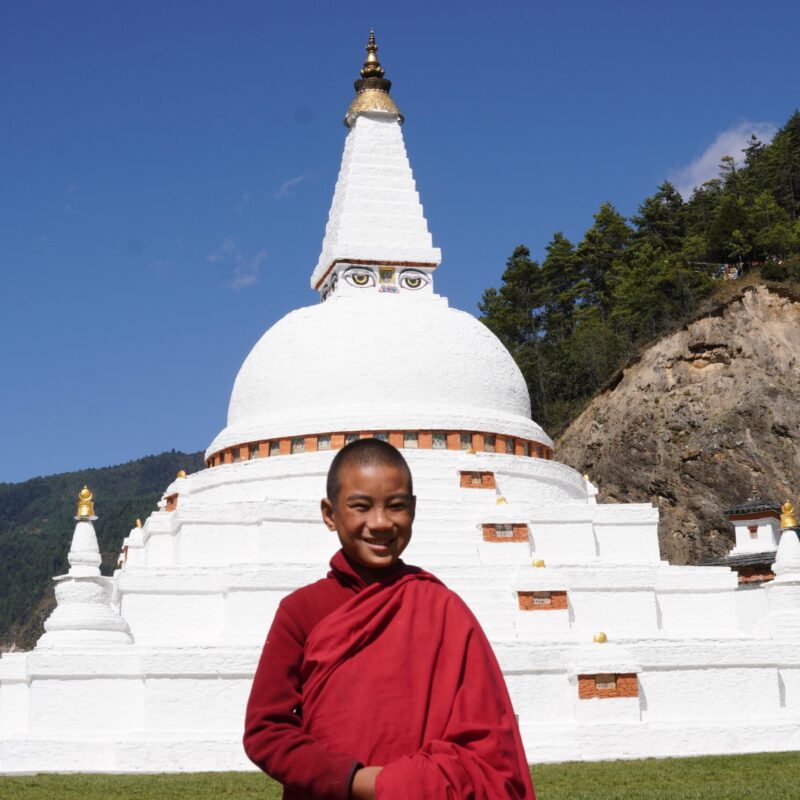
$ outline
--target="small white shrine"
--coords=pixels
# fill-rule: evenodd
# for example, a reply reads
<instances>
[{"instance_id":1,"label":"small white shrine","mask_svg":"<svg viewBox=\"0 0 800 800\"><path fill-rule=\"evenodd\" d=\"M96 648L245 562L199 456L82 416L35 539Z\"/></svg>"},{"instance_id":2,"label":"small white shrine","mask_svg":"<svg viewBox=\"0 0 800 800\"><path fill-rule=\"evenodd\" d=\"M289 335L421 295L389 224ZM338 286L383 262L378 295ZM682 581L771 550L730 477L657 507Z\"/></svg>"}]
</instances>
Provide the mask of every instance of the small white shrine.
<instances>
[{"instance_id":1,"label":"small white shrine","mask_svg":"<svg viewBox=\"0 0 800 800\"><path fill-rule=\"evenodd\" d=\"M785 506L780 527L771 513L747 520L737 550L777 548L772 582L742 587L729 566L674 567L659 558L657 509L648 504L601 504L591 480L553 459L552 441L532 419L525 381L511 356L494 335L471 315L451 308L433 289L441 252L433 246L405 150L399 113L371 36L356 95L344 119L349 132L320 257L311 277L321 303L291 312L266 332L243 363L233 387L227 424L207 449L205 470L175 478L152 515L124 538L119 568L111 579L100 577L91 493L81 492L68 575L56 578L56 607L35 650L0 658L0 771L191 771L252 769L241 747L244 709L255 665L277 604L289 592L324 575L338 542L320 521L319 504L332 454L354 437L383 437L402 449L413 472L419 512L406 560L430 570L465 598L485 628L507 679L530 762L800 749L800 539L791 507Z\"/></svg>"}]
</instances>

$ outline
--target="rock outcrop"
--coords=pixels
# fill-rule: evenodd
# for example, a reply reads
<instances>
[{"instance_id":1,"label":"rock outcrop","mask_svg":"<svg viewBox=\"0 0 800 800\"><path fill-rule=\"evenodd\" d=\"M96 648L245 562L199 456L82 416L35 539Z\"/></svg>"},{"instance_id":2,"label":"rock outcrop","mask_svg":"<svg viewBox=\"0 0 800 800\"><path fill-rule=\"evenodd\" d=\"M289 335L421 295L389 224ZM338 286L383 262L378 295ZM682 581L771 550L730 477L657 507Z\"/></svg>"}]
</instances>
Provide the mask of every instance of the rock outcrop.
<instances>
[{"instance_id":1,"label":"rock outcrop","mask_svg":"<svg viewBox=\"0 0 800 800\"><path fill-rule=\"evenodd\" d=\"M752 284L646 349L626 366L565 431L556 444L556 458L589 475L600 488L599 502L650 501L658 505L661 515L659 537L663 557L680 565L727 552L733 544L733 532L724 510L755 495L776 501L796 496L800 489L800 298L783 289Z\"/></svg>"}]
</instances>

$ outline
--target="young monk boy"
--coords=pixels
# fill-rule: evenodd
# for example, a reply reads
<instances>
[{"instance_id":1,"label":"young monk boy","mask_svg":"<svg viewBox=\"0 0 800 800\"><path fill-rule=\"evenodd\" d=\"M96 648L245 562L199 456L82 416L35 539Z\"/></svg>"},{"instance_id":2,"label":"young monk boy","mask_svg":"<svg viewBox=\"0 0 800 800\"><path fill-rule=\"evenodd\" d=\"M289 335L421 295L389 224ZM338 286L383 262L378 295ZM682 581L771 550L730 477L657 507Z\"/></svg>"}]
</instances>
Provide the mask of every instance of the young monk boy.
<instances>
[{"instance_id":1,"label":"young monk boy","mask_svg":"<svg viewBox=\"0 0 800 800\"><path fill-rule=\"evenodd\" d=\"M287 596L278 608L256 672L247 709L244 746L251 761L284 785L284 800L535 800L526 759L503 677L483 631L461 599L430 574L399 559L411 539L415 508L411 472L399 451L382 440L362 438L341 449L334 459L327 478L327 497L321 501L322 519L337 534L342 548L331 560L328 576Z\"/></svg>"}]
</instances>

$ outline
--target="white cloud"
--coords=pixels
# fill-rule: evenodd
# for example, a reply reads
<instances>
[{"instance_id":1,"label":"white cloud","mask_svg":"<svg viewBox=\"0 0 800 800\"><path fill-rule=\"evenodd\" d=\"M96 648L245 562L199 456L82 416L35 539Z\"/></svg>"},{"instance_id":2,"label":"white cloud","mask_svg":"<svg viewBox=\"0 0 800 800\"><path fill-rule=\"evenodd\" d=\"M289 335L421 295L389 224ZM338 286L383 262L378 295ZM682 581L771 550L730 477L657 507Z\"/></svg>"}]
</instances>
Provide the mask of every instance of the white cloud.
<instances>
[{"instance_id":1,"label":"white cloud","mask_svg":"<svg viewBox=\"0 0 800 800\"><path fill-rule=\"evenodd\" d=\"M675 170L670 174L670 179L684 198L688 200L694 187L719 176L719 164L722 156L731 155L739 164L744 158L742 151L753 133L764 143L770 142L777 130L777 126L769 122L754 123L747 121L743 121L719 134L711 145L697 158L686 166Z\"/></svg>"},{"instance_id":2,"label":"white cloud","mask_svg":"<svg viewBox=\"0 0 800 800\"><path fill-rule=\"evenodd\" d=\"M260 268L269 256L267 250L261 250L252 256L244 253L231 237L226 237L218 249L207 256L207 262L218 263L232 266L232 278L226 283L226 287L235 291L254 285L258 282Z\"/></svg>"},{"instance_id":3,"label":"white cloud","mask_svg":"<svg viewBox=\"0 0 800 800\"><path fill-rule=\"evenodd\" d=\"M293 189L310 176L304 174L304 175L297 176L286 181L271 193L274 199L280 199L286 197L293 196Z\"/></svg>"},{"instance_id":4,"label":"white cloud","mask_svg":"<svg viewBox=\"0 0 800 800\"><path fill-rule=\"evenodd\" d=\"M261 250L253 256L244 260L242 263L235 265L232 280L228 282L227 287L235 291L237 291L257 283L261 264L267 259L268 255L266 250Z\"/></svg>"},{"instance_id":5,"label":"white cloud","mask_svg":"<svg viewBox=\"0 0 800 800\"><path fill-rule=\"evenodd\" d=\"M207 260L212 263L216 263L233 260L235 261L237 257L241 257L241 253L235 243L230 237L226 237L223 241L219 248L207 256Z\"/></svg>"}]
</instances>

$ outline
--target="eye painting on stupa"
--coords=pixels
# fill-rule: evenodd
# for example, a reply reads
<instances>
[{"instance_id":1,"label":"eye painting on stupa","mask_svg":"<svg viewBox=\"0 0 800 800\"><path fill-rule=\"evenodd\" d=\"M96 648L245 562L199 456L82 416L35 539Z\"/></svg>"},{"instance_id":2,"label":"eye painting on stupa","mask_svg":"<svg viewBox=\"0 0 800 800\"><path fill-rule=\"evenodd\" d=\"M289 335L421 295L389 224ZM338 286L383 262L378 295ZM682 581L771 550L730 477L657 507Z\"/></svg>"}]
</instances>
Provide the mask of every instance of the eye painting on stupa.
<instances>
[{"instance_id":1,"label":"eye painting on stupa","mask_svg":"<svg viewBox=\"0 0 800 800\"><path fill-rule=\"evenodd\" d=\"M731 510L737 545L726 557L701 566L672 565L661 557L658 537L659 509L651 503L600 502L592 479L559 461L552 437L532 418L528 385L510 352L487 326L437 293L439 270L449 270L427 221L404 141L414 141L414 97L403 98L401 114L375 34L370 33L351 104L345 111L343 153L317 263L307 265L318 302L288 312L254 343L231 387L227 418L206 448L202 470L177 474L150 515L119 535L119 562L112 576L100 575L95 506L102 514L102 497L79 487L67 571L54 577L57 603L34 649L0 657L0 771L174 772L254 769L241 747L245 706L266 632L283 597L323 575L338 543L321 528L319 506L331 460L347 443L374 437L398 447L410 466L417 500L414 534L403 559L435 574L464 600L486 632L507 684L529 763L772 751L800 747L800 530L792 506L758 500ZM358 355L342 370L342 354L356 349Z\"/></svg>"}]
</instances>

